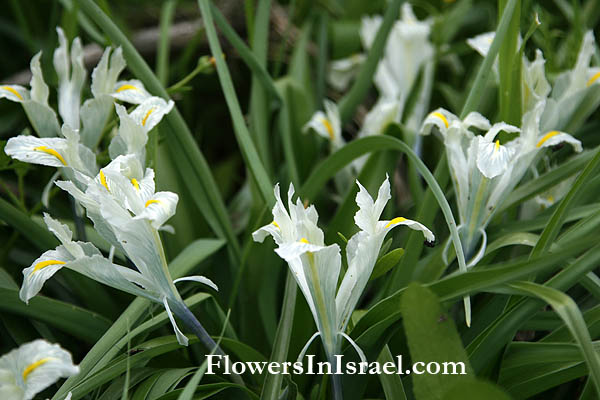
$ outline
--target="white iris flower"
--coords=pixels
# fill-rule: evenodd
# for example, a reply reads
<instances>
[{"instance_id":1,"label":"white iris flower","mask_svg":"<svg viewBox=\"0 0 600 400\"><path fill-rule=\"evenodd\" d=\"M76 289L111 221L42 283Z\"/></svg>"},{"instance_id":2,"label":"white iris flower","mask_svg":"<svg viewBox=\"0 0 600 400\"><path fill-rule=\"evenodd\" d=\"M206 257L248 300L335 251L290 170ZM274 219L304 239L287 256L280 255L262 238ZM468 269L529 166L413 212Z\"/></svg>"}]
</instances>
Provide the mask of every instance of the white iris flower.
<instances>
[{"instance_id":1,"label":"white iris flower","mask_svg":"<svg viewBox=\"0 0 600 400\"><path fill-rule=\"evenodd\" d=\"M93 244L73 241L71 230L46 214L44 219L49 230L62 242L57 248L45 252L23 271L24 278L20 293L21 299L26 302L38 293L46 281L62 268L69 268L102 283L137 296L141 296L164 305L180 344L186 345L189 341L176 325L173 313L188 323L209 349L215 344L185 305L174 284L181 280L190 280L206 284L217 289L209 279L199 276L186 277L173 281L170 275L158 230L168 230L164 223L175 214L178 197L175 193L155 191L154 170L145 167L145 148L149 133L173 107L173 102L149 95L139 81L116 82L125 65L120 48L114 51L107 49L92 74L92 99L87 100L80 109L82 87L85 79L80 40L75 39L69 53L66 37L58 28L60 46L54 53L54 63L59 79L59 112L64 122L59 137L46 137L20 136L9 139L4 151L10 156L21 161L60 168L64 179L55 183L71 195L84 208L99 234L131 261L135 269L112 263L112 257L106 258ZM10 85L2 88L0 93L3 97L22 102L26 108L31 104L47 106L48 89L41 76L38 53L32 61L32 91ZM108 148L112 161L106 166L98 170L95 154L91 149L96 145L116 99L138 104L130 114L123 106L117 104L116 108L120 121L118 131ZM58 126L57 117L53 114L53 123ZM32 123L36 127L37 119L31 117Z\"/></svg>"},{"instance_id":2,"label":"white iris flower","mask_svg":"<svg viewBox=\"0 0 600 400\"><path fill-rule=\"evenodd\" d=\"M362 64L366 59L366 55L358 53L346 58L341 59L330 62L327 80L329 84L339 91L344 91L355 77L357 75Z\"/></svg>"},{"instance_id":3,"label":"white iris flower","mask_svg":"<svg viewBox=\"0 0 600 400\"><path fill-rule=\"evenodd\" d=\"M79 367L74 364L70 353L56 344L52 344L44 340L39 339L25 344L0 357L0 398L4 400L30 400L38 393L55 383L58 379L68 377L79 373Z\"/></svg>"},{"instance_id":4,"label":"white iris flower","mask_svg":"<svg viewBox=\"0 0 600 400\"><path fill-rule=\"evenodd\" d=\"M359 207L354 219L360 230L348 242L346 252L348 267L336 296L336 289L341 266L340 247L336 244L325 246L323 231L317 226L318 214L313 205L305 208L300 198L293 203L294 189L291 184L288 193L288 210L281 199L278 185L275 186L276 203L272 211L274 220L253 233L254 241L262 242L268 235L272 236L277 245L276 253L287 262L309 306L318 329L300 353L299 360L303 357L310 344L316 337L320 336L329 360L341 351L342 338L346 338L356 349L361 358L365 361L363 351L344 333L351 315L355 309L371 275L386 234L396 226L403 225L422 232L427 240L432 242L435 238L431 231L418 222L400 217L389 220L379 220L385 206L390 198L390 188L387 177L379 189L378 198L374 201L365 188L357 182L360 189L355 199Z\"/></svg>"},{"instance_id":5,"label":"white iris flower","mask_svg":"<svg viewBox=\"0 0 600 400\"><path fill-rule=\"evenodd\" d=\"M329 100L324 100L325 112L321 111L315 112L309 121L303 126L303 132L305 133L312 129L320 136L322 136L330 142L332 152L340 148L344 145L344 140L342 136L341 120L337 104Z\"/></svg>"},{"instance_id":6,"label":"white iris flower","mask_svg":"<svg viewBox=\"0 0 600 400\"><path fill-rule=\"evenodd\" d=\"M421 134L428 135L434 126L444 142L451 176L456 195L460 221L459 229L465 254L469 262L467 266L472 267L483 257L487 241L485 230L497 209L519 182L530 167L535 165L543 149L564 142L571 144L576 152L582 151L581 142L566 133L555 130L551 131L541 131L541 119L545 106L545 100L538 102L534 109L524 115L521 129L501 122L492 126L486 118L477 113L471 113L462 121L451 113L443 109L439 109L429 114L422 125ZM501 144L497 136L502 131L513 134L520 132L519 136L505 144ZM483 135L476 135L471 131L472 126L487 132ZM479 250L475 251L479 242Z\"/></svg>"}]
</instances>

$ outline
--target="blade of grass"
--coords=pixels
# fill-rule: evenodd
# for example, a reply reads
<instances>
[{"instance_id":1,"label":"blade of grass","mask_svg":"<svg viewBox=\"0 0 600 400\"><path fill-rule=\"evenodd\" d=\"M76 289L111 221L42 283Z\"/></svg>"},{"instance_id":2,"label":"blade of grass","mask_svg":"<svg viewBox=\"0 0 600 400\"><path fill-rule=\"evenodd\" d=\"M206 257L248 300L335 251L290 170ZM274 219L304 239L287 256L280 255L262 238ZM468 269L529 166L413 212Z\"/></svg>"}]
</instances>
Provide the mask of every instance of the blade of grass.
<instances>
[{"instance_id":1,"label":"blade of grass","mask_svg":"<svg viewBox=\"0 0 600 400\"><path fill-rule=\"evenodd\" d=\"M577 305L571 297L556 289L531 282L516 282L508 285L522 294L539 298L550 304L555 311L563 320L565 324L569 329L579 346L590 372L590 377L593 381L595 385L597 394L600 395L600 358L593 347L591 338L585 322L581 313Z\"/></svg>"},{"instance_id":2,"label":"blade of grass","mask_svg":"<svg viewBox=\"0 0 600 400\"><path fill-rule=\"evenodd\" d=\"M242 154L246 165L249 169L254 180L265 203L270 205L274 203L273 187L266 171L260 159L245 122L225 60L221 56L222 52L218 37L213 22L209 0L198 0L198 4L200 9L205 26L207 36L212 53L216 60L216 67L224 94L234 126L234 131Z\"/></svg>"},{"instance_id":3,"label":"blade of grass","mask_svg":"<svg viewBox=\"0 0 600 400\"><path fill-rule=\"evenodd\" d=\"M177 3L177 0L168 0L162 4L161 10L159 26L159 38L157 47L156 66L156 74L158 79L163 86L168 85L169 65L169 53L170 49L169 34L169 30L172 24Z\"/></svg>"},{"instance_id":4,"label":"blade of grass","mask_svg":"<svg viewBox=\"0 0 600 400\"><path fill-rule=\"evenodd\" d=\"M175 108L164 118L165 128L170 131L168 136L171 140L166 141L170 148L176 152L179 166L185 166L188 172L182 177L191 193L198 193L198 197L205 200L201 203L197 202L199 210L203 215L215 233L220 237L226 238L230 254L234 259L240 261L241 252L238 241L233 231L225 205L207 162L178 110ZM91 0L80 0L79 5L81 10L93 20L108 36L114 44L121 46L129 68L145 85L148 90L166 99L170 98L165 89L133 45L108 16Z\"/></svg>"},{"instance_id":5,"label":"blade of grass","mask_svg":"<svg viewBox=\"0 0 600 400\"><path fill-rule=\"evenodd\" d=\"M280 321L278 325L270 361L271 362L281 363L287 360L289 347L293 324L295 308L297 289L296 283L290 271L288 270L286 281L285 291ZM260 398L262 400L278 400L283 379L283 374L267 374L265 379Z\"/></svg>"},{"instance_id":6,"label":"blade of grass","mask_svg":"<svg viewBox=\"0 0 600 400\"><path fill-rule=\"evenodd\" d=\"M28 304L24 303L19 297L19 289L0 288L0 295L2 299L0 303L0 312L5 313L15 314L25 318L31 318L48 324L54 326L75 337L89 343L94 343L110 325L110 320L100 315L85 309L60 301L49 298L44 296L38 295L31 299Z\"/></svg>"},{"instance_id":7,"label":"blade of grass","mask_svg":"<svg viewBox=\"0 0 600 400\"><path fill-rule=\"evenodd\" d=\"M263 87L274 100L278 104L282 101L280 93L278 92L272 79L265 67L264 63L260 63L257 57L252 52L231 26L218 8L211 1L211 10L216 24L223 35L235 49L240 57L246 64L251 71L254 77L256 77Z\"/></svg>"},{"instance_id":8,"label":"blade of grass","mask_svg":"<svg viewBox=\"0 0 600 400\"><path fill-rule=\"evenodd\" d=\"M510 20L508 30L501 43L498 58L498 67L500 80L499 85L499 97L500 119L507 123L519 126L521 121L521 59L517 49L520 32L521 0L517 0L515 7ZM502 15L507 6L507 0L498 0L498 5L499 15Z\"/></svg>"},{"instance_id":9,"label":"blade of grass","mask_svg":"<svg viewBox=\"0 0 600 400\"><path fill-rule=\"evenodd\" d=\"M517 4L517 0L508 0L501 17L492 43L478 71L471 89L461 112L461 119L465 117L468 113L476 110L484 91L487 82L492 71L492 66L503 42L509 30L514 12Z\"/></svg>"},{"instance_id":10,"label":"blade of grass","mask_svg":"<svg viewBox=\"0 0 600 400\"><path fill-rule=\"evenodd\" d=\"M600 164L600 148L595 153L594 157L588 162L586 166L580 174L567 194L561 201L559 205L548 222L530 256L535 257L548 249L557 236L563 224L566 213L573 204L576 197L580 192L596 170Z\"/></svg>"},{"instance_id":11,"label":"blade of grass","mask_svg":"<svg viewBox=\"0 0 600 400\"><path fill-rule=\"evenodd\" d=\"M264 166L267 171L272 171L271 160L269 148L269 130L270 111L268 105L268 96L265 90L260 83L259 78L253 74L251 79L250 102L250 133L253 138L259 154ZM266 63L268 48L269 22L271 4L271 0L259 0L254 22L254 30L252 38L252 51L260 66L264 68ZM219 74L222 83L224 78Z\"/></svg>"}]
</instances>

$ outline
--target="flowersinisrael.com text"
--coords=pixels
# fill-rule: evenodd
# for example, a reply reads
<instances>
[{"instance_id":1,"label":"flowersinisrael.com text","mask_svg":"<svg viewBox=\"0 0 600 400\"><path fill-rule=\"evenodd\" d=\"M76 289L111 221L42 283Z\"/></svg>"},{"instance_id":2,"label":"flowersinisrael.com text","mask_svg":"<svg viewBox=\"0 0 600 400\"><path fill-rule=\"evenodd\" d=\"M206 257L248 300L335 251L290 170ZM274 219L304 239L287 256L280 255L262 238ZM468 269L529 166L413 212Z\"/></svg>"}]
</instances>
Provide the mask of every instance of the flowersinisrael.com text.
<instances>
[{"instance_id":1,"label":"flowersinisrael.com text","mask_svg":"<svg viewBox=\"0 0 600 400\"><path fill-rule=\"evenodd\" d=\"M339 375L346 374L353 375L358 374L362 375L395 374L399 375L418 374L466 375L466 365L462 362L415 362L407 368L403 367L402 355L396 356L396 362L381 363L377 362L343 362L343 355L335 355L335 363L315 361L315 355L307 355L305 363L299 361L293 362L274 362L260 361L236 362L230 363L229 356L213 355L207 355L208 368L206 374L215 374L217 370L227 375L234 373L240 375L245 373L256 374L268 373L275 374Z\"/></svg>"}]
</instances>

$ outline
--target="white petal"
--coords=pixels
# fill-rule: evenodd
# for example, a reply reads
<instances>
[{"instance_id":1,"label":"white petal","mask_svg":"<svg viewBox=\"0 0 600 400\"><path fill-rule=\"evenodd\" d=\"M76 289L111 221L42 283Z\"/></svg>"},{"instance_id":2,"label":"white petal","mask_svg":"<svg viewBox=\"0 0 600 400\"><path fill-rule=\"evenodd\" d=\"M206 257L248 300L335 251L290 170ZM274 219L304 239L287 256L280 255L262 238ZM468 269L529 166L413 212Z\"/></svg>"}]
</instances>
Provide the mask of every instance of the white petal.
<instances>
[{"instance_id":1,"label":"white petal","mask_svg":"<svg viewBox=\"0 0 600 400\"><path fill-rule=\"evenodd\" d=\"M45 282L68 263L74 260L73 256L62 246L58 246L56 249L46 251L31 264L31 266L23 270L23 283L20 290L20 296L21 300L27 303L33 297L41 290Z\"/></svg>"},{"instance_id":2,"label":"white petal","mask_svg":"<svg viewBox=\"0 0 600 400\"><path fill-rule=\"evenodd\" d=\"M59 222L51 217L48 213L44 213L44 221L49 230L57 237L67 251L75 258L79 258L84 256L84 252L82 248L76 243L72 241L72 233L68 226Z\"/></svg>"},{"instance_id":3,"label":"white petal","mask_svg":"<svg viewBox=\"0 0 600 400\"><path fill-rule=\"evenodd\" d=\"M366 59L365 54L355 54L347 58L330 61L327 79L328 83L338 91L342 91L347 88L351 80L353 80L357 74L362 64Z\"/></svg>"},{"instance_id":4,"label":"white petal","mask_svg":"<svg viewBox=\"0 0 600 400\"><path fill-rule=\"evenodd\" d=\"M382 183L379 189L377 200L374 202L371 196L365 188L358 181L356 182L359 187L359 191L356 196L356 202L359 208L354 217L356 225L363 230L371 233L375 233L377 227L377 223L385 206L391 197L389 179L386 174L386 178Z\"/></svg>"},{"instance_id":5,"label":"white petal","mask_svg":"<svg viewBox=\"0 0 600 400\"><path fill-rule=\"evenodd\" d=\"M157 97L150 97L140 104L130 115L133 120L144 128L147 132L149 131L160 122L164 115L168 114L174 106L174 102L170 99L168 102L161 98Z\"/></svg>"},{"instance_id":6,"label":"white petal","mask_svg":"<svg viewBox=\"0 0 600 400\"><path fill-rule=\"evenodd\" d=\"M401 225L406 226L414 230L421 231L426 240L431 243L435 242L435 237L433 233L425 226L419 222L401 217L397 217L389 221L380 221L379 225L388 232L395 227Z\"/></svg>"},{"instance_id":7,"label":"white petal","mask_svg":"<svg viewBox=\"0 0 600 400\"><path fill-rule=\"evenodd\" d=\"M117 99L126 102L134 104L141 104L145 100L151 96L146 90L141 82L138 80L132 79L134 80L120 81L115 84L114 89L112 96Z\"/></svg>"},{"instance_id":8,"label":"white petal","mask_svg":"<svg viewBox=\"0 0 600 400\"><path fill-rule=\"evenodd\" d=\"M32 399L35 395L56 382L58 379L68 377L79 373L79 367L74 365L70 353L63 349L58 344L52 344L44 340L39 339L25 344L11 351L0 358L0 369L10 371L16 380L15 385L19 387L23 392L21 399L28 400Z\"/></svg>"},{"instance_id":9,"label":"white petal","mask_svg":"<svg viewBox=\"0 0 600 400\"><path fill-rule=\"evenodd\" d=\"M370 111L366 114L359 136L362 137L370 135L383 134L386 128L392 123L399 122L401 114L402 105L399 101L393 100L385 100L381 98Z\"/></svg>"},{"instance_id":10,"label":"white petal","mask_svg":"<svg viewBox=\"0 0 600 400\"><path fill-rule=\"evenodd\" d=\"M140 159L143 165L145 162L145 147L148 139L147 132L143 126L135 121L127 112L124 106L117 104L115 105L120 121L117 136L113 139L109 147L109 153L112 159L115 159L117 156L127 154L133 154Z\"/></svg>"},{"instance_id":11,"label":"white petal","mask_svg":"<svg viewBox=\"0 0 600 400\"><path fill-rule=\"evenodd\" d=\"M472 48L478 52L482 57L486 56L488 52L492 42L495 36L495 32L488 32L476 36L472 38L467 39L467 44Z\"/></svg>"},{"instance_id":12,"label":"white petal","mask_svg":"<svg viewBox=\"0 0 600 400\"><path fill-rule=\"evenodd\" d=\"M473 126L481 130L488 131L491 127L490 121L478 112L470 112L463 121L464 126L467 128Z\"/></svg>"},{"instance_id":13,"label":"white petal","mask_svg":"<svg viewBox=\"0 0 600 400\"><path fill-rule=\"evenodd\" d=\"M105 50L99 62L92 72L92 76L91 91L95 98L103 94L111 94L114 88L119 75L126 66L121 47L114 49L108 47ZM111 50L114 50L111 57ZM109 64L109 55L110 57L110 67Z\"/></svg>"},{"instance_id":14,"label":"white petal","mask_svg":"<svg viewBox=\"0 0 600 400\"><path fill-rule=\"evenodd\" d=\"M81 101L81 92L86 76L86 71L83 62L83 51L81 42L79 38L74 38L69 55L68 42L61 28L57 28L57 32L59 37L59 47L55 51L53 59L55 68L59 79L58 98L58 104L59 112L64 123L75 129L80 129L79 112Z\"/></svg>"},{"instance_id":15,"label":"white petal","mask_svg":"<svg viewBox=\"0 0 600 400\"><path fill-rule=\"evenodd\" d=\"M576 139L572 136L566 133L557 131L551 131L542 136L539 140L536 145L537 148L544 147L551 147L557 145L561 143L568 143L573 147L576 152L582 152L582 145L580 141Z\"/></svg>"},{"instance_id":16,"label":"white petal","mask_svg":"<svg viewBox=\"0 0 600 400\"><path fill-rule=\"evenodd\" d=\"M503 131L509 133L513 133L520 132L519 128L509 124L502 122L493 125L490 129L485 135L485 140L491 143L495 139L499 132Z\"/></svg>"},{"instance_id":17,"label":"white petal","mask_svg":"<svg viewBox=\"0 0 600 400\"><path fill-rule=\"evenodd\" d=\"M172 325L176 335L177 340L180 345L187 346L189 341L187 337L184 335L178 327L172 313L168 304L168 300L165 296L162 300L170 321Z\"/></svg>"},{"instance_id":18,"label":"white petal","mask_svg":"<svg viewBox=\"0 0 600 400\"><path fill-rule=\"evenodd\" d=\"M29 91L23 87L19 85L0 85L0 98L5 98L11 101L20 103L29 98Z\"/></svg>"},{"instance_id":19,"label":"white petal","mask_svg":"<svg viewBox=\"0 0 600 400\"><path fill-rule=\"evenodd\" d=\"M501 145L498 141L494 142L489 142L486 140L480 138L478 146L477 159L477 166L483 175L490 179L502 174L507 168L514 154L514 149Z\"/></svg>"},{"instance_id":20,"label":"white petal","mask_svg":"<svg viewBox=\"0 0 600 400\"><path fill-rule=\"evenodd\" d=\"M365 49L370 49L371 46L382 22L382 17L378 15L370 17L363 17L361 20L360 36Z\"/></svg>"},{"instance_id":21,"label":"white petal","mask_svg":"<svg viewBox=\"0 0 600 400\"><path fill-rule=\"evenodd\" d=\"M42 54L43 53L39 52L31 58L30 67L32 74L30 82L31 90L31 100L32 100L41 104L48 106L49 89L43 78L42 70L40 60Z\"/></svg>"},{"instance_id":22,"label":"white petal","mask_svg":"<svg viewBox=\"0 0 600 400\"><path fill-rule=\"evenodd\" d=\"M21 135L21 136L10 138L7 143L5 149L6 154L20 161L36 164L57 167L63 167L67 166L67 140L59 138L39 138L32 136Z\"/></svg>"},{"instance_id":23,"label":"white petal","mask_svg":"<svg viewBox=\"0 0 600 400\"><path fill-rule=\"evenodd\" d=\"M458 120L458 117L446 110L442 108L438 108L427 115L427 116L423 122L421 129L420 134L425 135L429 135L433 126L438 127L437 128L444 138L445 137L447 130L453 122Z\"/></svg>"},{"instance_id":24,"label":"white petal","mask_svg":"<svg viewBox=\"0 0 600 400\"><path fill-rule=\"evenodd\" d=\"M173 283L177 283L181 281L193 281L204 284L212 288L217 291L218 291L218 286L211 280L210 279L203 276L196 275L194 276L188 276L180 278L174 280Z\"/></svg>"},{"instance_id":25,"label":"white petal","mask_svg":"<svg viewBox=\"0 0 600 400\"><path fill-rule=\"evenodd\" d=\"M156 229L160 228L165 222L175 214L178 198L177 194L170 192L157 192L146 202L144 210L133 219L146 219L150 221L152 226Z\"/></svg>"},{"instance_id":26,"label":"white petal","mask_svg":"<svg viewBox=\"0 0 600 400\"><path fill-rule=\"evenodd\" d=\"M302 362L302 360L308 349L312 343L316 338L320 336L320 332L315 332L309 339L304 346L300 352L298 358L297 357L297 362Z\"/></svg>"}]
</instances>

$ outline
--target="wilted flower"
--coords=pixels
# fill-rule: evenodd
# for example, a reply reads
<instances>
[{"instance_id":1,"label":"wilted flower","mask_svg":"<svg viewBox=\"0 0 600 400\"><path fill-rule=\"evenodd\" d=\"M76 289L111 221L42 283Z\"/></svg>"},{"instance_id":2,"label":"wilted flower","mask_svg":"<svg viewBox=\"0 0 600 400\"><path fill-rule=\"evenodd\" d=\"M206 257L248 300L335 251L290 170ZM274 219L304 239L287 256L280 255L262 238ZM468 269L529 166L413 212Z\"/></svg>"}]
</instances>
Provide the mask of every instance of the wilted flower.
<instances>
[{"instance_id":1,"label":"wilted flower","mask_svg":"<svg viewBox=\"0 0 600 400\"><path fill-rule=\"evenodd\" d=\"M340 247L336 244L325 246L323 231L317 226L318 214L313 205L305 208L300 198L293 203L294 189L291 184L288 193L288 210L280 198L279 185L275 185L276 204L273 209L273 221L253 233L254 240L261 243L267 235L272 236L278 246L276 253L287 262L309 306L318 329L317 333L313 335L300 354L300 360L310 344L316 337L320 336L329 360L341 351L342 338L346 338L354 347L364 361L364 355L360 349L345 333L348 322L369 280L386 234L396 226L404 225L416 230L422 231L427 241L434 242L434 236L429 229L415 221L400 217L389 220L379 220L385 206L390 198L390 188L387 177L379 189L378 198L374 201L364 187L357 182L360 189L356 197L356 202L359 207L354 219L360 231L351 237L347 245L346 252L348 267L336 296L336 289L341 266Z\"/></svg>"},{"instance_id":2,"label":"wilted flower","mask_svg":"<svg viewBox=\"0 0 600 400\"><path fill-rule=\"evenodd\" d=\"M39 339L25 344L0 357L0 398L4 400L30 400L38 393L55 383L58 379L68 377L79 373L79 367L74 364L70 353L56 344L52 344L44 340Z\"/></svg>"}]
</instances>

